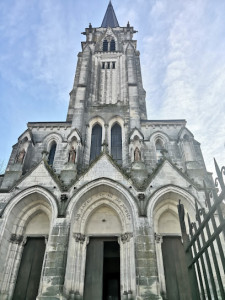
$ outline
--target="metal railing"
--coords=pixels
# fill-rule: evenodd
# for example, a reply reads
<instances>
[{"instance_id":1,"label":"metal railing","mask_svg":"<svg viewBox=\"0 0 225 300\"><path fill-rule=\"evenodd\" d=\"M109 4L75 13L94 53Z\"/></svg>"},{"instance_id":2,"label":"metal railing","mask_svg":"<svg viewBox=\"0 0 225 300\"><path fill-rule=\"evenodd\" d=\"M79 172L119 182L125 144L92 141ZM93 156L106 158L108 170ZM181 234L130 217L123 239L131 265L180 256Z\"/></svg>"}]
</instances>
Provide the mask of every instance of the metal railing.
<instances>
[{"instance_id":1,"label":"metal railing","mask_svg":"<svg viewBox=\"0 0 225 300\"><path fill-rule=\"evenodd\" d=\"M204 182L205 200L206 200L207 214L205 208L199 207L197 201L195 201L196 216L196 222L191 222L188 215L189 235L187 235L184 218L184 206L179 202L178 210L183 240L187 261L190 282L192 287L192 295L193 299L225 299L225 219L222 207L225 196L225 185L223 176L225 175L225 166L220 170L216 161L214 161L217 176L214 189L208 189Z\"/></svg>"}]
</instances>

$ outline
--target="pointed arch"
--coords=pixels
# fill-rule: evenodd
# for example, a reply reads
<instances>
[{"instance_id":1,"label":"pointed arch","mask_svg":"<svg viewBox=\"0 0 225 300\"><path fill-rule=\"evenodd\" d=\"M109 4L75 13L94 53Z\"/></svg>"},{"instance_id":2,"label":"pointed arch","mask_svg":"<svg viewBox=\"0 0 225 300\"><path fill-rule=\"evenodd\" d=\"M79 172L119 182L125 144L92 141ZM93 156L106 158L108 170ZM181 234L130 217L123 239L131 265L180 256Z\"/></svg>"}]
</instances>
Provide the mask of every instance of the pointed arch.
<instances>
[{"instance_id":1,"label":"pointed arch","mask_svg":"<svg viewBox=\"0 0 225 300\"><path fill-rule=\"evenodd\" d=\"M100 124L98 123L97 123L93 126L91 136L91 146L90 161L94 160L97 156L99 156L101 152L102 138L102 128Z\"/></svg>"},{"instance_id":2,"label":"pointed arch","mask_svg":"<svg viewBox=\"0 0 225 300\"><path fill-rule=\"evenodd\" d=\"M56 150L57 145L55 141L52 141L50 145L49 153L48 158L48 164L51 166L53 166L55 156Z\"/></svg>"},{"instance_id":3,"label":"pointed arch","mask_svg":"<svg viewBox=\"0 0 225 300\"><path fill-rule=\"evenodd\" d=\"M108 43L107 39L105 39L103 40L103 44L102 48L103 52L107 52L108 50Z\"/></svg>"},{"instance_id":4,"label":"pointed arch","mask_svg":"<svg viewBox=\"0 0 225 300\"><path fill-rule=\"evenodd\" d=\"M111 154L113 158L117 161L117 163L121 165L122 163L122 131L121 126L117 123L119 122L115 122L113 126L111 128Z\"/></svg>"},{"instance_id":5,"label":"pointed arch","mask_svg":"<svg viewBox=\"0 0 225 300\"><path fill-rule=\"evenodd\" d=\"M116 44L114 39L113 38L110 42L110 51L115 51L116 49Z\"/></svg>"},{"instance_id":6,"label":"pointed arch","mask_svg":"<svg viewBox=\"0 0 225 300\"><path fill-rule=\"evenodd\" d=\"M110 237L118 240L120 247L121 269L125 271L120 273L122 292L132 290L133 295L136 296L135 265L134 242L133 237L137 213L134 201L130 199L132 196L121 186L106 179L102 179L89 183L77 193L72 198L67 209L68 213L68 218L72 220L70 235L70 239L68 251L67 265L65 279L65 289L68 293L71 290L78 291L80 295L83 295L84 287L84 281L86 265L86 254L87 246L90 238L95 238L103 235L98 233L98 227L94 232L94 226L96 226L96 222L102 223L103 218L110 223L110 217L112 222L117 225L117 231L105 227L103 237ZM88 230L88 224L92 219L93 215L95 219L90 233ZM102 215L101 209L106 209L108 215ZM99 214L95 215L97 211Z\"/></svg>"},{"instance_id":7,"label":"pointed arch","mask_svg":"<svg viewBox=\"0 0 225 300\"><path fill-rule=\"evenodd\" d=\"M53 196L43 188L37 187L33 187L22 192L15 196L8 204L3 212L2 233L0 243L0 265L2 269L0 271L0 280L1 292L5 292L10 299L12 298L13 288L15 285L15 279L18 273L20 263L23 251L23 244L29 239L29 245L34 245L35 240L39 239L44 246L42 254L44 254L45 243L43 237L49 234L52 227L53 221L57 216L57 205ZM37 221L45 222L44 226L40 226L38 230L35 225ZM42 262L41 262L39 270L41 275ZM39 281L36 284L36 289L38 289ZM31 249L30 246L25 249ZM7 264L3 263L7 260ZM40 260L43 261L43 256ZM4 287L1 283L4 282ZM28 284L28 280L26 284Z\"/></svg>"}]
</instances>

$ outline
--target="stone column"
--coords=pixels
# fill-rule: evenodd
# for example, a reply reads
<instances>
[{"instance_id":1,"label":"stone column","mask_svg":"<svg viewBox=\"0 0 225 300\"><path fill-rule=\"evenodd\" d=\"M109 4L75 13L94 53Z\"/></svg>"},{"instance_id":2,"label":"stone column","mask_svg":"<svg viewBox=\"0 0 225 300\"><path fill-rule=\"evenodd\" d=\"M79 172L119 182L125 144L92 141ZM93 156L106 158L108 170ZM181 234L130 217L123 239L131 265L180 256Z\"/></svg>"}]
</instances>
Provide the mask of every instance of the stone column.
<instances>
[{"instance_id":1,"label":"stone column","mask_svg":"<svg viewBox=\"0 0 225 300\"><path fill-rule=\"evenodd\" d=\"M162 248L163 236L159 234L155 234L156 250L157 262L158 272L160 288L160 294L162 295L166 295L166 287L165 278L164 269L162 253Z\"/></svg>"},{"instance_id":2,"label":"stone column","mask_svg":"<svg viewBox=\"0 0 225 300\"><path fill-rule=\"evenodd\" d=\"M158 284L157 265L155 251L155 243L153 229L149 225L148 219L144 217L139 219L140 221L139 227L136 239L136 259L137 281L137 295L143 299L143 300L162 299L159 293Z\"/></svg>"},{"instance_id":3,"label":"stone column","mask_svg":"<svg viewBox=\"0 0 225 300\"><path fill-rule=\"evenodd\" d=\"M7 262L8 262L3 274L2 283L0 289L0 299L4 300L9 299L13 296L13 293L15 286L17 278L17 275L20 263L23 250L26 240L22 235L13 234L12 233L9 241L7 258L6 256L5 258Z\"/></svg>"},{"instance_id":4,"label":"stone column","mask_svg":"<svg viewBox=\"0 0 225 300\"><path fill-rule=\"evenodd\" d=\"M68 242L69 232L69 226L64 218L58 218L55 222L47 245L44 264L43 269L43 276L41 284L41 292L37 300L51 300L61 299L64 281L66 261L67 257Z\"/></svg>"},{"instance_id":5,"label":"stone column","mask_svg":"<svg viewBox=\"0 0 225 300\"><path fill-rule=\"evenodd\" d=\"M127 233L122 234L119 240L120 247L121 273L122 298L123 300L127 299L130 300L135 298L136 294L135 272L134 254L133 233L129 232L125 232Z\"/></svg>"}]
</instances>

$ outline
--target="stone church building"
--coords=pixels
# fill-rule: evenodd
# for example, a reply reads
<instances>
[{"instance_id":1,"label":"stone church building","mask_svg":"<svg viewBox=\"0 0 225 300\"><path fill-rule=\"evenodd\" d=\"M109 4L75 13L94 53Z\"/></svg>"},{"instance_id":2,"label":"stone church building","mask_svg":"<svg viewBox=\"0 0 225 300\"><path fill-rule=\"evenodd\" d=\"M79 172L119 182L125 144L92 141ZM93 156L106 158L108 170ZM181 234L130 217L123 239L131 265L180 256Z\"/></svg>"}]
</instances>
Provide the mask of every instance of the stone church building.
<instances>
[{"instance_id":1,"label":"stone church building","mask_svg":"<svg viewBox=\"0 0 225 300\"><path fill-rule=\"evenodd\" d=\"M199 143L188 129L185 120L147 120L145 93L143 86L140 63L140 56L134 36L137 31L128 23L124 28L119 25L111 2L109 2L101 27L94 27L90 24L83 33L85 41L81 43L82 49L79 53L66 121L58 122L28 122L26 131L19 136L18 141L13 147L5 174L0 177L0 300L49 300L82 299L86 300L159 299L190 299L188 287L185 287L184 256L177 207L179 199L192 220L195 215L194 200L198 199L199 205L204 205L203 179L210 185L211 176L206 169Z\"/></svg>"}]
</instances>

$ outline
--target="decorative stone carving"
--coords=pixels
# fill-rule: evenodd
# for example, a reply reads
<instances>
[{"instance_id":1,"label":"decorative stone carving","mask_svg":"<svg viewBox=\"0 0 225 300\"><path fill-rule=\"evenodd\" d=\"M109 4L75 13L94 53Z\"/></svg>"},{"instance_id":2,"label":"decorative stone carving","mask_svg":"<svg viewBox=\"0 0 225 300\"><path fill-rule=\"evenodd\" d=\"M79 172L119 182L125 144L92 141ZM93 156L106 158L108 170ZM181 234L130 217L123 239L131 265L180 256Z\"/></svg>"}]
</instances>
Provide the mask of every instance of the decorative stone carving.
<instances>
[{"instance_id":1,"label":"decorative stone carving","mask_svg":"<svg viewBox=\"0 0 225 300\"><path fill-rule=\"evenodd\" d=\"M138 147L136 147L134 153L134 161L136 162L141 161L141 153Z\"/></svg>"},{"instance_id":2,"label":"decorative stone carving","mask_svg":"<svg viewBox=\"0 0 225 300\"><path fill-rule=\"evenodd\" d=\"M106 141L104 139L103 145L102 143L103 148L103 152L106 153L110 152L108 150L108 145Z\"/></svg>"},{"instance_id":3,"label":"decorative stone carving","mask_svg":"<svg viewBox=\"0 0 225 300\"><path fill-rule=\"evenodd\" d=\"M69 152L68 162L71 163L73 163L74 165L76 158L76 152L74 148L73 146Z\"/></svg>"},{"instance_id":4,"label":"decorative stone carving","mask_svg":"<svg viewBox=\"0 0 225 300\"><path fill-rule=\"evenodd\" d=\"M23 235L11 234L10 241L11 243L20 244L21 244L24 238L24 236Z\"/></svg>"},{"instance_id":5,"label":"decorative stone carving","mask_svg":"<svg viewBox=\"0 0 225 300\"><path fill-rule=\"evenodd\" d=\"M49 152L45 150L43 150L42 153L42 157L44 160L48 160L47 159Z\"/></svg>"},{"instance_id":6,"label":"decorative stone carving","mask_svg":"<svg viewBox=\"0 0 225 300\"><path fill-rule=\"evenodd\" d=\"M125 232L127 233L122 234L121 237L121 241L124 243L129 242L132 237L133 237L133 233Z\"/></svg>"},{"instance_id":7,"label":"decorative stone carving","mask_svg":"<svg viewBox=\"0 0 225 300\"><path fill-rule=\"evenodd\" d=\"M25 154L26 153L24 149L22 149L18 154L16 158L16 163L22 164L24 160Z\"/></svg>"},{"instance_id":8,"label":"decorative stone carving","mask_svg":"<svg viewBox=\"0 0 225 300\"><path fill-rule=\"evenodd\" d=\"M65 194L61 194L61 198L60 198L62 202L65 202L68 198L69 197Z\"/></svg>"},{"instance_id":9,"label":"decorative stone carving","mask_svg":"<svg viewBox=\"0 0 225 300\"><path fill-rule=\"evenodd\" d=\"M145 199L145 194L141 193L138 194L138 198L140 201L144 201Z\"/></svg>"},{"instance_id":10,"label":"decorative stone carving","mask_svg":"<svg viewBox=\"0 0 225 300\"><path fill-rule=\"evenodd\" d=\"M85 235L84 235L80 233L74 233L73 236L74 237L76 242L79 242L83 244L85 240Z\"/></svg>"},{"instance_id":11,"label":"decorative stone carving","mask_svg":"<svg viewBox=\"0 0 225 300\"><path fill-rule=\"evenodd\" d=\"M162 235L155 233L155 239L156 243L162 243L163 239Z\"/></svg>"}]
</instances>

